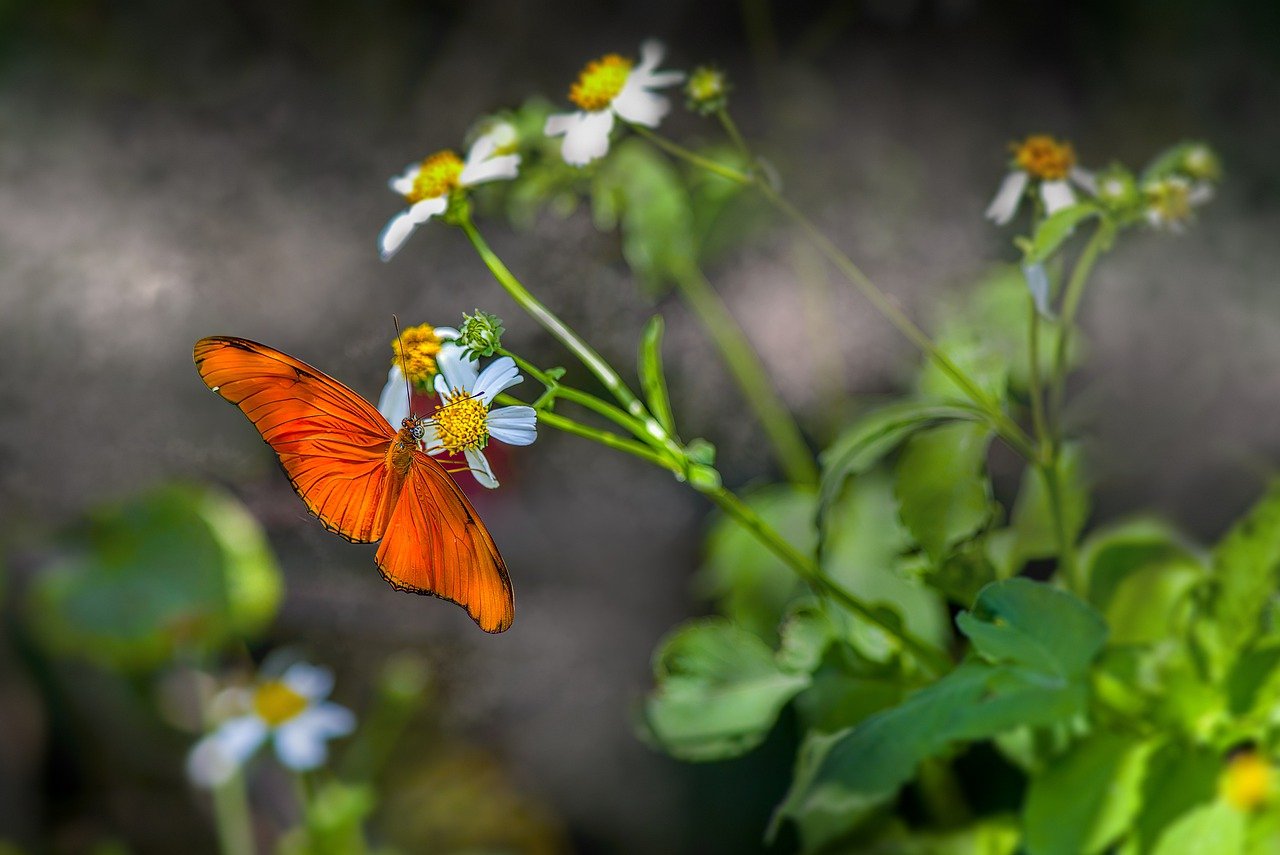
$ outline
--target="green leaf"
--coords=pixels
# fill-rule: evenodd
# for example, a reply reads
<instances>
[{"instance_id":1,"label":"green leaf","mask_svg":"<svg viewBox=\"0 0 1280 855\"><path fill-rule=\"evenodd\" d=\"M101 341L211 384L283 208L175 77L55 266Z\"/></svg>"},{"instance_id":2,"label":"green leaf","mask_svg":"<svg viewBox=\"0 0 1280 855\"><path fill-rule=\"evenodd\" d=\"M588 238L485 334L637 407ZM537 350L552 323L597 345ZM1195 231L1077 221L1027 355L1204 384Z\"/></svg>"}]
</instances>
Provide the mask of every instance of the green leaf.
<instances>
[{"instance_id":1,"label":"green leaf","mask_svg":"<svg viewBox=\"0 0 1280 855\"><path fill-rule=\"evenodd\" d=\"M662 315L653 315L642 333L639 360L639 370L642 388L651 413L669 434L675 434L674 420L667 387L661 349L662 345L664 325Z\"/></svg>"},{"instance_id":2,"label":"green leaf","mask_svg":"<svg viewBox=\"0 0 1280 855\"><path fill-rule=\"evenodd\" d=\"M1212 655L1219 669L1224 669L1245 646L1262 631L1264 617L1275 598L1280 576L1280 480L1271 486L1267 493L1214 549L1211 606L1213 621L1207 628Z\"/></svg>"},{"instance_id":3,"label":"green leaf","mask_svg":"<svg viewBox=\"0 0 1280 855\"><path fill-rule=\"evenodd\" d=\"M733 622L772 644L776 638L777 628L792 601L806 589L789 567L760 545L746 529L727 516L718 516L707 537L704 562L694 582L699 594L715 600L718 610ZM774 485L747 493L743 500L787 540L803 553L811 553L816 539L814 522L816 499L812 490L785 485Z\"/></svg>"},{"instance_id":4,"label":"green leaf","mask_svg":"<svg viewBox=\"0 0 1280 855\"><path fill-rule=\"evenodd\" d=\"M839 637L827 614L821 605L813 602L799 602L791 609L779 632L781 641L777 656L778 665L788 671L799 673L811 673L816 670L829 646Z\"/></svg>"},{"instance_id":5,"label":"green leaf","mask_svg":"<svg viewBox=\"0 0 1280 855\"><path fill-rule=\"evenodd\" d=\"M971 612L960 613L956 624L971 640L976 651L987 661L1025 666L1040 672L1064 678L1080 678L1106 641L1107 627L1101 616L1087 604L1069 593L1046 584L1019 577L992 583L981 591Z\"/></svg>"},{"instance_id":6,"label":"green leaf","mask_svg":"<svg viewBox=\"0 0 1280 855\"><path fill-rule=\"evenodd\" d=\"M1007 357L993 342L989 335L978 325L951 324L937 342L939 348L946 354L950 361L993 400L1001 403L1006 399L1010 367ZM922 367L918 382L918 390L921 397L939 400L970 400L970 394L945 370L935 360L929 359Z\"/></svg>"},{"instance_id":7,"label":"green leaf","mask_svg":"<svg viewBox=\"0 0 1280 855\"><path fill-rule=\"evenodd\" d=\"M1011 515L1010 527L1014 532L1012 546L1010 573L1015 573L1028 560L1057 556L1059 549L1058 537L1048 490L1042 471L1035 466L1027 466L1024 470L1021 487ZM1068 443L1062 448L1057 464L1057 472L1067 536L1074 542L1083 528L1088 515L1089 505L1089 493L1083 470L1082 451L1077 443Z\"/></svg>"},{"instance_id":8,"label":"green leaf","mask_svg":"<svg viewBox=\"0 0 1280 855\"><path fill-rule=\"evenodd\" d=\"M811 682L807 673L787 669L758 637L719 618L690 622L669 635L655 652L654 671L657 685L645 704L645 722L649 737L673 756L690 761L717 760L741 755L758 745L771 729L782 707ZM794 653L788 653L787 662L795 664Z\"/></svg>"},{"instance_id":9,"label":"green leaf","mask_svg":"<svg viewBox=\"0 0 1280 855\"><path fill-rule=\"evenodd\" d=\"M1090 217L1099 216L1101 212L1097 205L1090 202L1082 202L1059 210L1044 219L1037 228L1029 244L1024 247L1024 264L1036 264L1046 262L1073 233L1079 224Z\"/></svg>"},{"instance_id":10,"label":"green leaf","mask_svg":"<svg viewBox=\"0 0 1280 855\"><path fill-rule=\"evenodd\" d=\"M1149 852L1169 827L1194 808L1211 802L1217 794L1221 762L1216 753L1208 748L1171 740L1157 749L1148 761L1142 789L1141 808L1134 824L1134 833L1138 851Z\"/></svg>"},{"instance_id":11,"label":"green leaf","mask_svg":"<svg viewBox=\"0 0 1280 855\"><path fill-rule=\"evenodd\" d=\"M972 423L947 424L917 433L908 440L898 462L896 491L902 519L914 538L935 561L941 561L955 545L971 537L983 528L994 514L989 482L984 473L987 449L992 435L987 425Z\"/></svg>"},{"instance_id":12,"label":"green leaf","mask_svg":"<svg viewBox=\"0 0 1280 855\"><path fill-rule=\"evenodd\" d=\"M41 636L55 648L119 668L146 669L167 662L177 650L214 652L230 641L251 639L273 619L283 590L280 572L259 525L240 503L217 490L173 485L122 504L105 507L92 514L82 535L69 544L68 554L39 573L33 583L28 603L31 619Z\"/></svg>"},{"instance_id":13,"label":"green leaf","mask_svg":"<svg viewBox=\"0 0 1280 855\"><path fill-rule=\"evenodd\" d=\"M336 781L330 781L323 784L302 806L305 812L302 824L282 836L276 849L277 855L329 855L334 852L349 855L362 855L371 851L364 840L363 822L374 810L378 803L376 794L369 784L349 784Z\"/></svg>"},{"instance_id":14,"label":"green leaf","mask_svg":"<svg viewBox=\"0 0 1280 855\"><path fill-rule=\"evenodd\" d=\"M1140 806L1141 786L1147 760L1154 748L1153 744L1131 735L1098 732L1073 745L1030 782L1022 812L1028 855L1088 855L1106 850L1127 831Z\"/></svg>"},{"instance_id":15,"label":"green leaf","mask_svg":"<svg viewBox=\"0 0 1280 855\"><path fill-rule=\"evenodd\" d=\"M623 256L648 292L656 295L671 280L673 273L696 263L692 210L688 194L679 175L665 157L643 141L633 138L616 145L595 176L592 186L593 209L598 227L605 229L612 228L615 222L621 226Z\"/></svg>"},{"instance_id":16,"label":"green leaf","mask_svg":"<svg viewBox=\"0 0 1280 855\"><path fill-rule=\"evenodd\" d=\"M1160 838L1154 850L1154 855L1204 855L1208 853L1238 853L1245 850L1247 820L1246 815L1223 800L1218 800L1189 811L1172 824Z\"/></svg>"}]
</instances>

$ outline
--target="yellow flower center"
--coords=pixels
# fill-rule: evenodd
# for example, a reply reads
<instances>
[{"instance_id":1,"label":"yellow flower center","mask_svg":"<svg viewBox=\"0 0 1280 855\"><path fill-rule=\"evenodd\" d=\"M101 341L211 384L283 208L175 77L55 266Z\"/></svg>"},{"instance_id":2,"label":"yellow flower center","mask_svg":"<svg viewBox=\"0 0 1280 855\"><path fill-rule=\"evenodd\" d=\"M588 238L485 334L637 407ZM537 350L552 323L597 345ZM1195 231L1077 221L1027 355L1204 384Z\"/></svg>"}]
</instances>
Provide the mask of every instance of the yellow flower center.
<instances>
[{"instance_id":1,"label":"yellow flower center","mask_svg":"<svg viewBox=\"0 0 1280 855\"><path fill-rule=\"evenodd\" d=\"M707 102L722 97L725 93L725 81L724 76L718 69L707 67L700 67L693 72L689 78L686 89L688 96L697 102Z\"/></svg>"},{"instance_id":2,"label":"yellow flower center","mask_svg":"<svg viewBox=\"0 0 1280 855\"><path fill-rule=\"evenodd\" d=\"M1228 802L1241 811L1251 811L1260 807L1269 800L1272 792L1272 769L1266 759L1253 751L1245 751L1233 757L1229 762L1222 781L1222 792Z\"/></svg>"},{"instance_id":3,"label":"yellow flower center","mask_svg":"<svg viewBox=\"0 0 1280 855\"><path fill-rule=\"evenodd\" d=\"M406 194L406 199L411 203L446 195L459 186L459 181L464 162L452 150L443 150L429 156L422 161L410 192Z\"/></svg>"},{"instance_id":4,"label":"yellow flower center","mask_svg":"<svg viewBox=\"0 0 1280 855\"><path fill-rule=\"evenodd\" d=\"M293 718L304 710L308 704L307 699L279 680L272 680L260 684L253 695L253 707L256 714L271 727L276 727Z\"/></svg>"},{"instance_id":5,"label":"yellow flower center","mask_svg":"<svg viewBox=\"0 0 1280 855\"><path fill-rule=\"evenodd\" d=\"M578 79L570 88L569 99L584 111L598 111L607 107L622 90L633 67L633 62L617 54L609 54L599 59L589 62L580 74Z\"/></svg>"},{"instance_id":6,"label":"yellow flower center","mask_svg":"<svg viewBox=\"0 0 1280 855\"><path fill-rule=\"evenodd\" d=\"M437 436L446 452L452 453L483 448L487 442L489 434L487 423L488 408L482 399L471 395L463 389L455 390L446 397L444 403L433 416Z\"/></svg>"},{"instance_id":7,"label":"yellow flower center","mask_svg":"<svg viewBox=\"0 0 1280 855\"><path fill-rule=\"evenodd\" d=\"M1076 161L1074 150L1070 143L1058 141L1047 135L1031 135L1022 142L1012 146L1016 165L1033 177L1044 180L1060 180L1068 176Z\"/></svg>"},{"instance_id":8,"label":"yellow flower center","mask_svg":"<svg viewBox=\"0 0 1280 855\"><path fill-rule=\"evenodd\" d=\"M441 348L442 343L431 325L425 324L404 329L396 340L392 340L393 358L392 363L402 367L410 383L415 387L425 391L430 389L431 382L437 371L436 357Z\"/></svg>"},{"instance_id":9,"label":"yellow flower center","mask_svg":"<svg viewBox=\"0 0 1280 855\"><path fill-rule=\"evenodd\" d=\"M1166 223L1181 223L1190 219L1192 209L1190 197L1190 186L1185 181L1166 179L1148 186L1146 190L1149 206L1159 220Z\"/></svg>"}]
</instances>

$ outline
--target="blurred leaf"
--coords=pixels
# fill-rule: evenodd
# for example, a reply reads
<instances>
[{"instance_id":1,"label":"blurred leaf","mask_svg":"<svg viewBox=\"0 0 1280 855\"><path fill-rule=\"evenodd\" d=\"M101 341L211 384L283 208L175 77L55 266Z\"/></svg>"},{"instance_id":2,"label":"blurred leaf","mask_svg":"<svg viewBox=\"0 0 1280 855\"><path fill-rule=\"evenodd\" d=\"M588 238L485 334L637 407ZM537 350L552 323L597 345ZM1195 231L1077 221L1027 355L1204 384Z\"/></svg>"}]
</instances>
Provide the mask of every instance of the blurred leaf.
<instances>
[{"instance_id":1,"label":"blurred leaf","mask_svg":"<svg viewBox=\"0 0 1280 855\"><path fill-rule=\"evenodd\" d=\"M970 326L952 322L938 339L937 345L960 370L994 401L1003 402L1007 397L1009 366L1006 354L996 347L987 332L977 325ZM935 360L927 359L921 370L918 382L918 393L925 398L968 401L970 396ZM1024 289L1024 318L1025 314L1025 293Z\"/></svg>"},{"instance_id":2,"label":"blurred leaf","mask_svg":"<svg viewBox=\"0 0 1280 855\"><path fill-rule=\"evenodd\" d=\"M788 669L783 662L796 663L799 658L795 645L781 660L756 636L718 618L690 622L667 636L655 654L654 669L656 686L645 704L645 725L655 742L677 758L694 761L714 760L737 756L757 746L769 732L783 706L809 684L809 674Z\"/></svg>"},{"instance_id":3,"label":"blurred leaf","mask_svg":"<svg viewBox=\"0 0 1280 855\"><path fill-rule=\"evenodd\" d=\"M1098 216L1101 212L1097 205L1090 202L1081 202L1058 210L1041 221L1031 239L1024 247L1023 265L1042 264L1049 259L1074 232L1078 224L1091 217Z\"/></svg>"},{"instance_id":4,"label":"blurred leaf","mask_svg":"<svg viewBox=\"0 0 1280 855\"><path fill-rule=\"evenodd\" d=\"M1112 631L1112 644L1135 644L1150 643L1177 633L1176 613L1196 584L1204 578L1205 566L1182 542L1178 534L1161 521L1137 520L1094 533L1082 546L1080 561L1088 587L1088 600L1104 614Z\"/></svg>"},{"instance_id":5,"label":"blurred leaf","mask_svg":"<svg viewBox=\"0 0 1280 855\"><path fill-rule=\"evenodd\" d=\"M704 563L695 581L699 593L715 600L719 611L734 623L772 644L776 638L777 629L791 602L805 589L792 570L759 544L749 532L731 518L721 516L716 518L707 537ZM786 485L774 485L748 493L743 500L795 547L806 554L812 552L816 536L814 525L815 497L813 491Z\"/></svg>"},{"instance_id":6,"label":"blurred leaf","mask_svg":"<svg viewBox=\"0 0 1280 855\"><path fill-rule=\"evenodd\" d=\"M1246 816L1222 799L1191 809L1170 826L1160 838L1154 850L1154 855L1204 855L1208 853L1238 853L1243 851L1246 839Z\"/></svg>"},{"instance_id":7,"label":"blurred leaf","mask_svg":"<svg viewBox=\"0 0 1280 855\"><path fill-rule=\"evenodd\" d=\"M1135 736L1098 732L1075 744L1030 782L1023 808L1025 843L1029 855L1089 855L1106 850L1128 830L1140 806L1141 785L1146 763L1154 745Z\"/></svg>"},{"instance_id":8,"label":"blurred leaf","mask_svg":"<svg viewBox=\"0 0 1280 855\"><path fill-rule=\"evenodd\" d=\"M1142 787L1141 808L1133 825L1138 852L1149 852L1167 829L1195 807L1206 804L1216 797L1221 763L1216 753L1204 747L1175 741L1171 741L1157 748L1148 761Z\"/></svg>"},{"instance_id":9,"label":"blurred leaf","mask_svg":"<svg viewBox=\"0 0 1280 855\"><path fill-rule=\"evenodd\" d=\"M774 221L775 212L760 194L747 191L743 185L707 170L694 168L688 172L688 184L699 257L704 265L717 259L733 248L740 245ZM732 146L709 146L698 151L702 156L744 172L749 171L750 166Z\"/></svg>"},{"instance_id":10,"label":"blurred leaf","mask_svg":"<svg viewBox=\"0 0 1280 855\"><path fill-rule=\"evenodd\" d=\"M993 583L982 590L970 612L961 613L956 620L961 631L970 638L976 651L988 661L1020 665L1062 678L1080 677L1106 641L1107 627L1101 616L1086 603L1065 591L1024 578L1014 578Z\"/></svg>"},{"instance_id":11,"label":"blurred leaf","mask_svg":"<svg viewBox=\"0 0 1280 855\"><path fill-rule=\"evenodd\" d=\"M320 787L304 806L305 812L302 825L289 831L280 839L276 851L281 855L362 855L371 851L365 842L362 826L365 818L371 814L377 802L373 789L367 785L351 785L334 781Z\"/></svg>"},{"instance_id":12,"label":"blurred leaf","mask_svg":"<svg viewBox=\"0 0 1280 855\"><path fill-rule=\"evenodd\" d=\"M800 673L811 673L817 668L829 646L837 637L835 629L822 606L813 602L800 602L795 605L785 620L779 632L781 641L777 656L778 665L788 671Z\"/></svg>"},{"instance_id":13,"label":"blurred leaf","mask_svg":"<svg viewBox=\"0 0 1280 855\"><path fill-rule=\"evenodd\" d=\"M1027 560L1051 557L1058 554L1059 544L1048 490L1042 473L1037 467L1027 466L1024 470L1021 486L1011 514L1010 527L1014 531L1009 575L1016 573ZM1064 445L1059 456L1057 470L1067 535L1074 543L1083 528L1088 515L1089 505L1089 493L1083 470L1082 453L1078 442Z\"/></svg>"},{"instance_id":14,"label":"blurred leaf","mask_svg":"<svg viewBox=\"0 0 1280 855\"><path fill-rule=\"evenodd\" d=\"M990 485L985 473L986 452L991 438L990 428L981 423L958 423L932 428L915 434L907 441L896 468L896 491L902 519L914 538L935 561L941 561L954 545L973 536L987 524L993 513Z\"/></svg>"},{"instance_id":15,"label":"blurred leaf","mask_svg":"<svg viewBox=\"0 0 1280 855\"><path fill-rule=\"evenodd\" d=\"M646 325L641 338L639 361L639 370L642 388L650 411L668 433L675 434L674 420L668 393L661 350L663 337L664 323L661 315L653 315Z\"/></svg>"},{"instance_id":16,"label":"blurred leaf","mask_svg":"<svg viewBox=\"0 0 1280 855\"><path fill-rule=\"evenodd\" d=\"M679 175L665 157L643 140L631 138L615 146L594 177L592 188L593 211L597 226L602 229L621 228L623 256L649 294L659 294L675 272L696 264L697 254L694 242L693 217L690 200Z\"/></svg>"},{"instance_id":17,"label":"blurred leaf","mask_svg":"<svg viewBox=\"0 0 1280 855\"><path fill-rule=\"evenodd\" d=\"M138 499L91 513L85 535L74 544L68 557L42 571L34 581L28 603L31 620L43 637L56 648L118 667L150 668L169 660L177 650L215 650L232 640L251 638L273 619L283 590L279 570L260 527L241 504L219 490L173 485Z\"/></svg>"},{"instance_id":18,"label":"blurred leaf","mask_svg":"<svg viewBox=\"0 0 1280 855\"><path fill-rule=\"evenodd\" d=\"M862 660L846 647L830 648L813 674L811 685L796 697L795 707L807 731L827 733L845 729L860 722L872 714L900 703L909 686L897 665L885 665Z\"/></svg>"},{"instance_id":19,"label":"blurred leaf","mask_svg":"<svg viewBox=\"0 0 1280 855\"><path fill-rule=\"evenodd\" d=\"M886 832L872 841L860 841L856 850L860 855L1014 855L1020 851L1021 834L1015 819L1005 816L996 816L961 828L936 831L911 828L899 820L895 820Z\"/></svg>"}]
</instances>

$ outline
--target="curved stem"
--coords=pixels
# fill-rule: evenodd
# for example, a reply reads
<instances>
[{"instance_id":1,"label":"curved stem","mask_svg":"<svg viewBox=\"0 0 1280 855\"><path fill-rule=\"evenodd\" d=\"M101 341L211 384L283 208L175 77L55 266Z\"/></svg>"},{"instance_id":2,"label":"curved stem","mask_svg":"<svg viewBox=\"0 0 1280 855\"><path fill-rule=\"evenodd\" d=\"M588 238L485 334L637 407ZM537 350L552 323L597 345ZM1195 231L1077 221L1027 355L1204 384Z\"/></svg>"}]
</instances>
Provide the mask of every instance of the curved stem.
<instances>
[{"instance_id":1,"label":"curved stem","mask_svg":"<svg viewBox=\"0 0 1280 855\"><path fill-rule=\"evenodd\" d=\"M744 186L756 183L752 176L708 158L657 134L643 125L631 124L633 130L667 152L696 166Z\"/></svg>"},{"instance_id":2,"label":"curved stem","mask_svg":"<svg viewBox=\"0 0 1280 855\"><path fill-rule=\"evenodd\" d=\"M789 480L799 485L815 485L818 481L818 471L811 452L798 425L772 385L756 351L726 305L700 270L690 265L680 269L674 277L677 287L715 344L744 396L757 415Z\"/></svg>"},{"instance_id":3,"label":"curved stem","mask_svg":"<svg viewBox=\"0 0 1280 855\"><path fill-rule=\"evenodd\" d=\"M582 406L606 418L624 428L641 440L647 440L648 433L642 421L631 416L619 408L587 392L560 383L532 364L504 348L499 348L500 353L511 358L519 368L553 392L553 396Z\"/></svg>"},{"instance_id":4,"label":"curved stem","mask_svg":"<svg viewBox=\"0 0 1280 855\"><path fill-rule=\"evenodd\" d=\"M930 645L903 628L891 623L861 599L828 577L813 559L799 550L784 538L734 493L721 487L705 493L724 511L732 517L766 547L823 596L829 597L855 614L871 622L896 639L919 660L924 667L935 674L942 674L949 670L952 664L948 656L942 651Z\"/></svg>"},{"instance_id":5,"label":"curved stem","mask_svg":"<svg viewBox=\"0 0 1280 855\"><path fill-rule=\"evenodd\" d=\"M679 462L647 445L592 426L582 424L557 413L546 411L540 411L537 418L540 424L599 443L613 449L627 453L677 474L683 473ZM524 405L524 402L501 393L496 400L505 405Z\"/></svg>"},{"instance_id":6,"label":"curved stem","mask_svg":"<svg viewBox=\"0 0 1280 855\"><path fill-rule=\"evenodd\" d=\"M1050 417L1054 426L1055 442L1060 444L1062 433L1061 415L1064 402L1069 347L1075 320L1091 271L1103 249L1111 240L1113 227L1108 219L1099 220L1097 228L1082 252L1074 267L1064 295L1061 314L1061 327L1055 352L1050 399Z\"/></svg>"}]
</instances>

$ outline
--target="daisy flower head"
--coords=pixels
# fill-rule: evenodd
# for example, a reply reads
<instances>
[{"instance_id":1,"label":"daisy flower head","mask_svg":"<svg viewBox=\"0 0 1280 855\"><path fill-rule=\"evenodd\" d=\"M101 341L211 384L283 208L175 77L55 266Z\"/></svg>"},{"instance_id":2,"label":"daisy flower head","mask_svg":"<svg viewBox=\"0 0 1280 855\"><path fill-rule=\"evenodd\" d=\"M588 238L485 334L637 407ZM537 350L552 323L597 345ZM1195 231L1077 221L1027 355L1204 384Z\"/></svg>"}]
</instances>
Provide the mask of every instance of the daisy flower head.
<instances>
[{"instance_id":1,"label":"daisy flower head","mask_svg":"<svg viewBox=\"0 0 1280 855\"><path fill-rule=\"evenodd\" d=\"M566 164L583 166L607 153L615 118L652 128L657 126L670 109L670 100L652 90L678 85L684 78L683 72L656 70L666 49L660 41L648 40L641 45L639 64L618 54L610 54L588 63L570 89L568 97L580 109L571 113L553 114L547 118L543 131L549 136L564 136L561 151Z\"/></svg>"},{"instance_id":2,"label":"daisy flower head","mask_svg":"<svg viewBox=\"0 0 1280 855\"><path fill-rule=\"evenodd\" d=\"M1180 234L1193 216L1194 208L1209 201L1213 195L1212 185L1206 181L1193 181L1181 175L1170 175L1146 181L1142 188L1145 204L1144 213L1149 225Z\"/></svg>"},{"instance_id":3,"label":"daisy flower head","mask_svg":"<svg viewBox=\"0 0 1280 855\"><path fill-rule=\"evenodd\" d=\"M459 334L458 330L451 327L432 327L429 323L403 329L391 343L393 354L387 380L379 397L378 410L391 425L398 426L409 413L409 402L405 384L420 393L431 394L434 390L434 379L438 373L440 355L447 348L457 348L455 342Z\"/></svg>"},{"instance_id":4,"label":"daisy flower head","mask_svg":"<svg viewBox=\"0 0 1280 855\"><path fill-rule=\"evenodd\" d=\"M1094 190L1093 177L1086 171L1078 167L1073 146L1068 142L1058 140L1048 135L1030 135L1022 141L1011 145L1013 154L1009 171L985 213L986 217L1000 225L1005 225L1013 218L1029 188L1034 187L1037 191L1047 216L1077 202L1076 187L1092 194Z\"/></svg>"},{"instance_id":5,"label":"daisy flower head","mask_svg":"<svg viewBox=\"0 0 1280 855\"><path fill-rule=\"evenodd\" d=\"M491 438L515 446L530 445L536 438L536 412L532 407L520 405L491 408L497 394L523 381L512 358L505 355L493 361L482 370L478 370L478 361L469 358L461 347L453 346L442 350L438 359L439 370L435 378L435 390L440 399L440 407L424 425L423 448L430 454L463 454L473 477L483 486L491 489L499 486L483 450Z\"/></svg>"},{"instance_id":6,"label":"daisy flower head","mask_svg":"<svg viewBox=\"0 0 1280 855\"><path fill-rule=\"evenodd\" d=\"M381 257L385 262L393 256L416 227L434 217L446 214L451 203L462 198L466 188L495 180L510 180L517 176L521 156L510 149L507 130L514 131L508 124L506 128L498 126L480 135L471 146L464 162L454 151L446 149L432 154L420 162L408 166L404 172L390 180L389 187L410 203L408 207L389 221L380 234L378 241Z\"/></svg>"},{"instance_id":7,"label":"daisy flower head","mask_svg":"<svg viewBox=\"0 0 1280 855\"><path fill-rule=\"evenodd\" d=\"M326 699L332 689L333 677L330 670L296 661L278 677L260 680L253 689L227 689L214 699L214 706L232 710L234 714L196 743L188 757L187 770L189 778L198 785L208 787L218 786L233 777L266 741L270 740L281 763L293 770L303 771L318 768L327 760L327 740L351 734L355 727L355 716L350 710Z\"/></svg>"}]
</instances>

